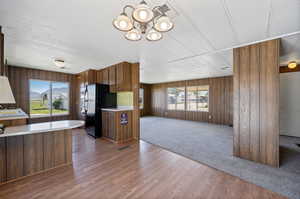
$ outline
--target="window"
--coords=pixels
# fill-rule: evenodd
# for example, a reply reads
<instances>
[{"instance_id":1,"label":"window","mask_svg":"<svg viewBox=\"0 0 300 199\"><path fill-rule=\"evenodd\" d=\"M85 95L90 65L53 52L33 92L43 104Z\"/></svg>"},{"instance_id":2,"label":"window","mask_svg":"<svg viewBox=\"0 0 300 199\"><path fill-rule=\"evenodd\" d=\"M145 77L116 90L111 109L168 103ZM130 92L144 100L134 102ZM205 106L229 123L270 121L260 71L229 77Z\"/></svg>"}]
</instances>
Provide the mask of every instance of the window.
<instances>
[{"instance_id":1,"label":"window","mask_svg":"<svg viewBox=\"0 0 300 199\"><path fill-rule=\"evenodd\" d=\"M145 89L141 88L139 90L139 105L140 109L143 109L144 107L144 90Z\"/></svg>"},{"instance_id":2,"label":"window","mask_svg":"<svg viewBox=\"0 0 300 199\"><path fill-rule=\"evenodd\" d=\"M209 86L189 86L191 87L187 87L187 110L190 111L199 111L208 112L209 110Z\"/></svg>"},{"instance_id":3,"label":"window","mask_svg":"<svg viewBox=\"0 0 300 199\"><path fill-rule=\"evenodd\" d=\"M168 99L168 110L185 110L185 87L178 87L176 88L169 88L167 89Z\"/></svg>"},{"instance_id":4,"label":"window","mask_svg":"<svg viewBox=\"0 0 300 199\"><path fill-rule=\"evenodd\" d=\"M69 114L69 83L61 82L54 82L38 80L30 80L30 117L45 117L61 115L65 115Z\"/></svg>"}]
</instances>

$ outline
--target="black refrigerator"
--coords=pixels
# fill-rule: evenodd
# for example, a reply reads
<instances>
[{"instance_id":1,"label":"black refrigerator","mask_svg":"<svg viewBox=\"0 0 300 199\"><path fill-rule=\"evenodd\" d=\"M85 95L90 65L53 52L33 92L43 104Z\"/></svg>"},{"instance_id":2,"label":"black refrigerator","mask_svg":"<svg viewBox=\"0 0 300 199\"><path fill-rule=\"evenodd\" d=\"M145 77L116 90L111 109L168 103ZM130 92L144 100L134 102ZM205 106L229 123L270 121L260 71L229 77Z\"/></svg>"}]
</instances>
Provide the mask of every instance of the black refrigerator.
<instances>
[{"instance_id":1,"label":"black refrigerator","mask_svg":"<svg viewBox=\"0 0 300 199\"><path fill-rule=\"evenodd\" d=\"M81 104L81 112L83 115L85 119L85 127L88 134L95 138L98 138L102 136L102 116L101 109L104 108L116 108L117 104L117 98L116 93L110 93L109 90L109 85L99 84L94 84L90 85L86 85L83 93L84 97L81 97L83 101Z\"/></svg>"}]
</instances>

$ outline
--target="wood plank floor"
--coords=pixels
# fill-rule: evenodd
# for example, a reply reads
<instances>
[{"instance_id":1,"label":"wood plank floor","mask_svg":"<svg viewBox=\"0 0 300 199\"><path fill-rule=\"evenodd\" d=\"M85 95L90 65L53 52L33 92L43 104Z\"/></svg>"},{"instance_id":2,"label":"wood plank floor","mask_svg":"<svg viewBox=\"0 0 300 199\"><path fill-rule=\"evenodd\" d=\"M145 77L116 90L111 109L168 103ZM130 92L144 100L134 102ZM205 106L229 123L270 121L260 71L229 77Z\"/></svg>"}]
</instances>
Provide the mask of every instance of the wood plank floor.
<instances>
[{"instance_id":1,"label":"wood plank floor","mask_svg":"<svg viewBox=\"0 0 300 199\"><path fill-rule=\"evenodd\" d=\"M16 199L20 198L29 199L36 199L40 198L45 199L71 198L82 199L86 198L99 199L132 199L139 198L151 199L158 198L167 199L171 198L184 199L224 199L228 198L233 199L262 199L266 198L278 199L283 197L269 191L226 174L150 144L143 142L132 144L129 148L122 150L118 150L120 147L103 140L95 140L85 135L84 130L75 130L73 134L73 143L74 147L73 156L73 166L68 166L55 169L42 174L32 176L16 182L10 183L0 186L0 199Z\"/></svg>"}]
</instances>

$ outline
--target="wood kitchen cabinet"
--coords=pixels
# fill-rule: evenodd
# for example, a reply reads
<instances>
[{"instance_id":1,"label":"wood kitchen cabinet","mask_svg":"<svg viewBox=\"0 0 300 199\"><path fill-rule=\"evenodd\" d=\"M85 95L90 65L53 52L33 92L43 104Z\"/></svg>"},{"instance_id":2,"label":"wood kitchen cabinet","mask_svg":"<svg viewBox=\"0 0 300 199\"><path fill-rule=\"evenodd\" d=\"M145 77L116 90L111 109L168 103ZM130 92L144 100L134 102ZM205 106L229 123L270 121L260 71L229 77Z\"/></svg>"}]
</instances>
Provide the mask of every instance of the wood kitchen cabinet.
<instances>
[{"instance_id":1,"label":"wood kitchen cabinet","mask_svg":"<svg viewBox=\"0 0 300 199\"><path fill-rule=\"evenodd\" d=\"M98 70L97 73L97 83L103 84L107 84L108 86L109 82L109 69L107 68L103 68L105 69Z\"/></svg>"},{"instance_id":2,"label":"wood kitchen cabinet","mask_svg":"<svg viewBox=\"0 0 300 199\"><path fill-rule=\"evenodd\" d=\"M116 143L124 143L132 140L133 139L132 128L132 111L102 111L102 136ZM127 124L126 122L122 124L121 121L121 115L125 113L127 120Z\"/></svg>"},{"instance_id":3,"label":"wood kitchen cabinet","mask_svg":"<svg viewBox=\"0 0 300 199\"><path fill-rule=\"evenodd\" d=\"M80 82L80 84L82 84L87 85L96 83L97 71L95 70L90 69L90 70L85 71L78 74L78 78Z\"/></svg>"},{"instance_id":4,"label":"wood kitchen cabinet","mask_svg":"<svg viewBox=\"0 0 300 199\"><path fill-rule=\"evenodd\" d=\"M123 62L118 64L114 65L108 67L97 71L95 70L90 70L83 72L79 74L82 83L83 81L84 85L86 85L95 83L106 84L110 86L110 92L116 93L114 92L128 91L132 91L132 85L131 64L127 62Z\"/></svg>"},{"instance_id":5,"label":"wood kitchen cabinet","mask_svg":"<svg viewBox=\"0 0 300 199\"><path fill-rule=\"evenodd\" d=\"M114 93L118 91L117 88L117 84L116 82L117 76L116 72L117 74L116 68L117 70L117 65L112 65L114 66L111 66L108 68L109 72L108 70L109 76L109 80L110 92Z\"/></svg>"},{"instance_id":6,"label":"wood kitchen cabinet","mask_svg":"<svg viewBox=\"0 0 300 199\"><path fill-rule=\"evenodd\" d=\"M116 66L116 81L117 79L116 86L117 84L116 89L118 91L132 91L131 70L131 65L130 64L126 62L122 62Z\"/></svg>"}]
</instances>

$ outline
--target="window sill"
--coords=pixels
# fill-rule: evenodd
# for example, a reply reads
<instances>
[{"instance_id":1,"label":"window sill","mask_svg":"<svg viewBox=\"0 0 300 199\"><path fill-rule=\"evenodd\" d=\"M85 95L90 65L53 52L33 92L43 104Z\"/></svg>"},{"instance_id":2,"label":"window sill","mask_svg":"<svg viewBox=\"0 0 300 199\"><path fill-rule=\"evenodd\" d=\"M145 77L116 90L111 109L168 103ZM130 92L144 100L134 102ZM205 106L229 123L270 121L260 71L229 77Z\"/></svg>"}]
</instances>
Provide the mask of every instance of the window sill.
<instances>
[{"instance_id":1,"label":"window sill","mask_svg":"<svg viewBox=\"0 0 300 199\"><path fill-rule=\"evenodd\" d=\"M47 115L30 115L30 119L45 118L57 117L64 116L70 116L69 112L68 114L61 114Z\"/></svg>"},{"instance_id":2,"label":"window sill","mask_svg":"<svg viewBox=\"0 0 300 199\"><path fill-rule=\"evenodd\" d=\"M198 110L200 111L194 110L187 110L187 112L198 112L209 113L209 111L202 111Z\"/></svg>"}]
</instances>

